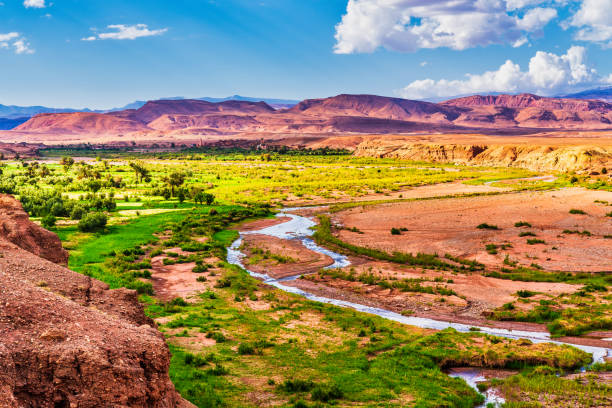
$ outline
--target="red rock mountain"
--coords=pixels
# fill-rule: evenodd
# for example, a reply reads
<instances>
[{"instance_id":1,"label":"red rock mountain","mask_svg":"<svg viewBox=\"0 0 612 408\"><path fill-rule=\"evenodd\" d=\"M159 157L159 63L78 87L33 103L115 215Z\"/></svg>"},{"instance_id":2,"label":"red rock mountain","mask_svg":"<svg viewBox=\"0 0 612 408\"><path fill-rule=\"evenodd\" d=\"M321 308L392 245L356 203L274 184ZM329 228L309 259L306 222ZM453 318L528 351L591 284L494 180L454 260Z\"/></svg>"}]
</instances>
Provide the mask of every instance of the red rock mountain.
<instances>
[{"instance_id":1,"label":"red rock mountain","mask_svg":"<svg viewBox=\"0 0 612 408\"><path fill-rule=\"evenodd\" d=\"M340 95L328 98L306 100L289 109L276 110L263 102L230 101L215 103L196 100L162 100L149 102L140 108L104 114L84 113L40 114L13 130L2 134L1 139L14 134L13 141L46 140L41 136L33 138L28 135L49 135L49 140L60 141L64 135L82 135L85 140L94 140L98 137L126 136L128 141L131 135L153 139L178 136L230 135L240 133L341 133L345 132L366 133L461 132L486 129L490 132L522 132L530 130L555 130L572 129L589 130L612 129L612 104L593 100L546 98L529 94L519 95L473 96L451 100L439 104L371 95Z\"/></svg>"},{"instance_id":2,"label":"red rock mountain","mask_svg":"<svg viewBox=\"0 0 612 408\"><path fill-rule=\"evenodd\" d=\"M0 315L0 408L38 407L43 408L89 408L112 407L167 408L195 408L179 396L168 376L170 354L163 337L143 311L135 291L125 289L109 290L107 285L90 277L71 271L51 261L66 262L67 256L57 236L31 223L17 201L10 196L0 195Z\"/></svg>"}]
</instances>

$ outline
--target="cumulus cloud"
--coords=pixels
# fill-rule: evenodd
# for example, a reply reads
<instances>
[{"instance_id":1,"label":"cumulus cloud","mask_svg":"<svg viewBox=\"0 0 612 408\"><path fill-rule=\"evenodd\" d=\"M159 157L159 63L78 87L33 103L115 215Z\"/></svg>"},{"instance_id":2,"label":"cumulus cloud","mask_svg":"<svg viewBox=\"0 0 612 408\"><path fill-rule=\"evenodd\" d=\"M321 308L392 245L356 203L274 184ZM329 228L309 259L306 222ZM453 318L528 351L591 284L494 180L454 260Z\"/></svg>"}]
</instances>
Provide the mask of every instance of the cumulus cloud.
<instances>
[{"instance_id":1,"label":"cumulus cloud","mask_svg":"<svg viewBox=\"0 0 612 408\"><path fill-rule=\"evenodd\" d=\"M606 84L612 82L612 74L607 78L602 77L592 68L587 65L586 58L586 48L578 46L573 46L563 55L539 51L531 59L527 70L523 71L519 65L509 59L495 71L488 71L481 74L468 74L466 79L451 80L445 79L438 80L428 79L414 81L399 92L402 97L413 99L418 99L438 97L447 97L466 94L497 92L509 93L526 92L531 92L544 95L550 95L566 92L585 87Z\"/></svg>"},{"instance_id":2,"label":"cumulus cloud","mask_svg":"<svg viewBox=\"0 0 612 408\"><path fill-rule=\"evenodd\" d=\"M27 8L42 8L46 7L45 0L24 0L23 5Z\"/></svg>"},{"instance_id":3,"label":"cumulus cloud","mask_svg":"<svg viewBox=\"0 0 612 408\"><path fill-rule=\"evenodd\" d=\"M334 52L341 54L361 52L371 52L380 47L403 52L409 52L424 48L433 48L446 47L457 50L492 44L522 44L526 35L542 29L548 22L557 17L557 9L549 7L532 7L537 5L554 4L556 1L526 0L348 0L346 13L336 27L336 41Z\"/></svg>"},{"instance_id":4,"label":"cumulus cloud","mask_svg":"<svg viewBox=\"0 0 612 408\"><path fill-rule=\"evenodd\" d=\"M101 33L83 38L81 39L85 41L104 40L108 39L121 40L132 40L143 37L157 36L167 32L167 28L152 30L149 29L147 24L139 24L131 25L117 24L106 26L110 31Z\"/></svg>"},{"instance_id":5,"label":"cumulus cloud","mask_svg":"<svg viewBox=\"0 0 612 408\"><path fill-rule=\"evenodd\" d=\"M0 33L0 48L8 49L12 47L16 54L31 54L35 51L29 47L30 46L26 39L16 32L3 33L5 34Z\"/></svg>"},{"instance_id":6,"label":"cumulus cloud","mask_svg":"<svg viewBox=\"0 0 612 408\"><path fill-rule=\"evenodd\" d=\"M598 42L610 47L612 47L612 2L609 0L584 0L578 10L569 20L565 25L566 28L572 27L576 27L577 31L575 34L575 39L583 41Z\"/></svg>"},{"instance_id":7,"label":"cumulus cloud","mask_svg":"<svg viewBox=\"0 0 612 408\"><path fill-rule=\"evenodd\" d=\"M525 31L531 32L535 31L540 30L553 19L557 17L557 10L553 8L543 8L539 7L527 11L523 17L517 22L519 28Z\"/></svg>"}]
</instances>

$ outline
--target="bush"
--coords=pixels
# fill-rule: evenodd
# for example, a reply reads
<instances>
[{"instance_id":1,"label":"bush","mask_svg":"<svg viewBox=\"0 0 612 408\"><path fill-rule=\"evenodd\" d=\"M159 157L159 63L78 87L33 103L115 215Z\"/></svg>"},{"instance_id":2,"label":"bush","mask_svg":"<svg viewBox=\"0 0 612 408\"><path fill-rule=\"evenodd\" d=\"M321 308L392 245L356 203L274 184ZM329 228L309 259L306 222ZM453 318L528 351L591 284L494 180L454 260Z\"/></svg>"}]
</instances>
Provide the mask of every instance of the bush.
<instances>
[{"instance_id":1,"label":"bush","mask_svg":"<svg viewBox=\"0 0 612 408\"><path fill-rule=\"evenodd\" d=\"M186 301L183 298L179 297L175 297L170 303L171 305L178 306L183 306L183 307L188 305Z\"/></svg>"},{"instance_id":2,"label":"bush","mask_svg":"<svg viewBox=\"0 0 612 408\"><path fill-rule=\"evenodd\" d=\"M527 244L532 245L539 244L543 244L547 243L543 240L539 239L528 239L527 242Z\"/></svg>"},{"instance_id":3,"label":"bush","mask_svg":"<svg viewBox=\"0 0 612 408\"><path fill-rule=\"evenodd\" d=\"M327 402L331 400L339 399L343 397L343 393L337 385L335 384L329 386L319 385L315 387L312 391L311 396L312 400L316 401Z\"/></svg>"},{"instance_id":4,"label":"bush","mask_svg":"<svg viewBox=\"0 0 612 408\"><path fill-rule=\"evenodd\" d=\"M41 223L43 227L47 229L51 228L55 226L57 220L55 216L51 214L49 214L42 218Z\"/></svg>"},{"instance_id":5,"label":"bush","mask_svg":"<svg viewBox=\"0 0 612 408\"><path fill-rule=\"evenodd\" d=\"M396 228L391 228L391 235L401 235L401 233L400 229Z\"/></svg>"},{"instance_id":6,"label":"bush","mask_svg":"<svg viewBox=\"0 0 612 408\"><path fill-rule=\"evenodd\" d=\"M314 383L310 380L294 379L295 380L288 379L283 382L279 387L281 389L285 391L290 393L305 392L310 391L314 387Z\"/></svg>"},{"instance_id":7,"label":"bush","mask_svg":"<svg viewBox=\"0 0 612 408\"><path fill-rule=\"evenodd\" d=\"M517 292L517 296L518 296L522 298L528 298L533 296L537 293L527 290L520 290L518 291Z\"/></svg>"},{"instance_id":8,"label":"bush","mask_svg":"<svg viewBox=\"0 0 612 408\"><path fill-rule=\"evenodd\" d=\"M77 205L73 208L73 209L70 214L70 218L73 220L80 220L85 216L87 212L85 208L83 206Z\"/></svg>"},{"instance_id":9,"label":"bush","mask_svg":"<svg viewBox=\"0 0 612 408\"><path fill-rule=\"evenodd\" d=\"M491 225L486 223L482 223L477 226L478 229L485 229L494 230L498 230L500 229L499 227L495 225Z\"/></svg>"},{"instance_id":10,"label":"bush","mask_svg":"<svg viewBox=\"0 0 612 408\"><path fill-rule=\"evenodd\" d=\"M570 209L569 213L572 214L584 215L587 213L582 210L578 209Z\"/></svg>"},{"instance_id":11,"label":"bush","mask_svg":"<svg viewBox=\"0 0 612 408\"><path fill-rule=\"evenodd\" d=\"M103 229L106 225L108 220L107 216L103 213L99 213L90 213L86 215L79 221L78 225L78 229L83 232L94 232L98 230Z\"/></svg>"},{"instance_id":12,"label":"bush","mask_svg":"<svg viewBox=\"0 0 612 408\"><path fill-rule=\"evenodd\" d=\"M241 343L238 348L238 353L242 355L251 355L255 353L255 350L253 346L247 343Z\"/></svg>"},{"instance_id":13,"label":"bush","mask_svg":"<svg viewBox=\"0 0 612 408\"><path fill-rule=\"evenodd\" d=\"M516 227L532 227L532 225L530 223L522 221L518 222L517 222L513 225Z\"/></svg>"}]
</instances>

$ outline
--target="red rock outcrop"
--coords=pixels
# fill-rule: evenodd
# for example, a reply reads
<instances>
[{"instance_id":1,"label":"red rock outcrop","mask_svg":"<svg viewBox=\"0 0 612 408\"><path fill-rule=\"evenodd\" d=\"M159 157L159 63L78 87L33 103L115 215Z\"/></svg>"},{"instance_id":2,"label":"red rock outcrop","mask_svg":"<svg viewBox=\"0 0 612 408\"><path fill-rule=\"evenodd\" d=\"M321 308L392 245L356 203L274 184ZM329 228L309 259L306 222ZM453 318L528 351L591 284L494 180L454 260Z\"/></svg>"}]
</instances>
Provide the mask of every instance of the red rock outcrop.
<instances>
[{"instance_id":1,"label":"red rock outcrop","mask_svg":"<svg viewBox=\"0 0 612 408\"><path fill-rule=\"evenodd\" d=\"M168 376L169 352L163 337L144 314L133 290L109 290L107 285L94 279L74 272L40 257L9 241L5 233L0 229L0 368L0 407L15 408L29 407L52 408L136 407L167 408L192 406L178 395ZM12 198L0 195L0 219L7 225L19 225L23 235L34 231L34 235L24 237L18 242L26 242L36 250L42 245L36 242L38 236L47 239L34 225L27 226ZM55 246L50 240L47 245Z\"/></svg>"},{"instance_id":2,"label":"red rock outcrop","mask_svg":"<svg viewBox=\"0 0 612 408\"><path fill-rule=\"evenodd\" d=\"M38 256L55 263L66 265L68 261L68 252L63 248L57 235L31 222L19 202L12 197L5 195L0 195L0 236L22 248Z\"/></svg>"}]
</instances>

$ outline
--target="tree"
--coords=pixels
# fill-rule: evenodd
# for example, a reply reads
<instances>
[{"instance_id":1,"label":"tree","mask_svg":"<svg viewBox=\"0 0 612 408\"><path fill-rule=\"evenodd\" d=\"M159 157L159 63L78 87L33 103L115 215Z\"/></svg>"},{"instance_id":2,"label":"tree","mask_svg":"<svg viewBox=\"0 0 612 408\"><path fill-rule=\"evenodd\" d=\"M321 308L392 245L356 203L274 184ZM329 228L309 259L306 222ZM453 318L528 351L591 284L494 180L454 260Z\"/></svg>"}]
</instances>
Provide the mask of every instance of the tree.
<instances>
[{"instance_id":1,"label":"tree","mask_svg":"<svg viewBox=\"0 0 612 408\"><path fill-rule=\"evenodd\" d=\"M180 187L185 181L186 176L183 172L177 171L173 171L173 172L168 175L168 176L164 178L164 181L170 186L171 190L171 195L174 196L175 190L176 187Z\"/></svg>"},{"instance_id":2,"label":"tree","mask_svg":"<svg viewBox=\"0 0 612 408\"><path fill-rule=\"evenodd\" d=\"M101 189L102 185L100 181L96 180L90 180L87 184L88 188L93 192L95 193L99 191Z\"/></svg>"},{"instance_id":3,"label":"tree","mask_svg":"<svg viewBox=\"0 0 612 408\"><path fill-rule=\"evenodd\" d=\"M103 213L97 212L86 214L80 221L77 226L80 231L85 232L93 232L102 229L106 226L108 220L107 216Z\"/></svg>"},{"instance_id":4,"label":"tree","mask_svg":"<svg viewBox=\"0 0 612 408\"><path fill-rule=\"evenodd\" d=\"M67 171L73 166L75 162L73 158L69 156L63 156L60 161L60 166L61 164L64 168L66 172Z\"/></svg>"},{"instance_id":5,"label":"tree","mask_svg":"<svg viewBox=\"0 0 612 408\"><path fill-rule=\"evenodd\" d=\"M56 218L54 215L50 214L49 214L42 218L41 223L44 228L48 229L54 227L56 223Z\"/></svg>"},{"instance_id":6,"label":"tree","mask_svg":"<svg viewBox=\"0 0 612 408\"><path fill-rule=\"evenodd\" d=\"M144 165L142 162L130 162L130 166L133 170L135 172L137 183L139 183L143 180L147 181L150 180L149 175L149 171Z\"/></svg>"},{"instance_id":7,"label":"tree","mask_svg":"<svg viewBox=\"0 0 612 408\"><path fill-rule=\"evenodd\" d=\"M201 205L204 203L208 204L206 205L211 205L214 201L215 197L211 194L200 191L195 194L194 198L194 202L195 202Z\"/></svg>"}]
</instances>

